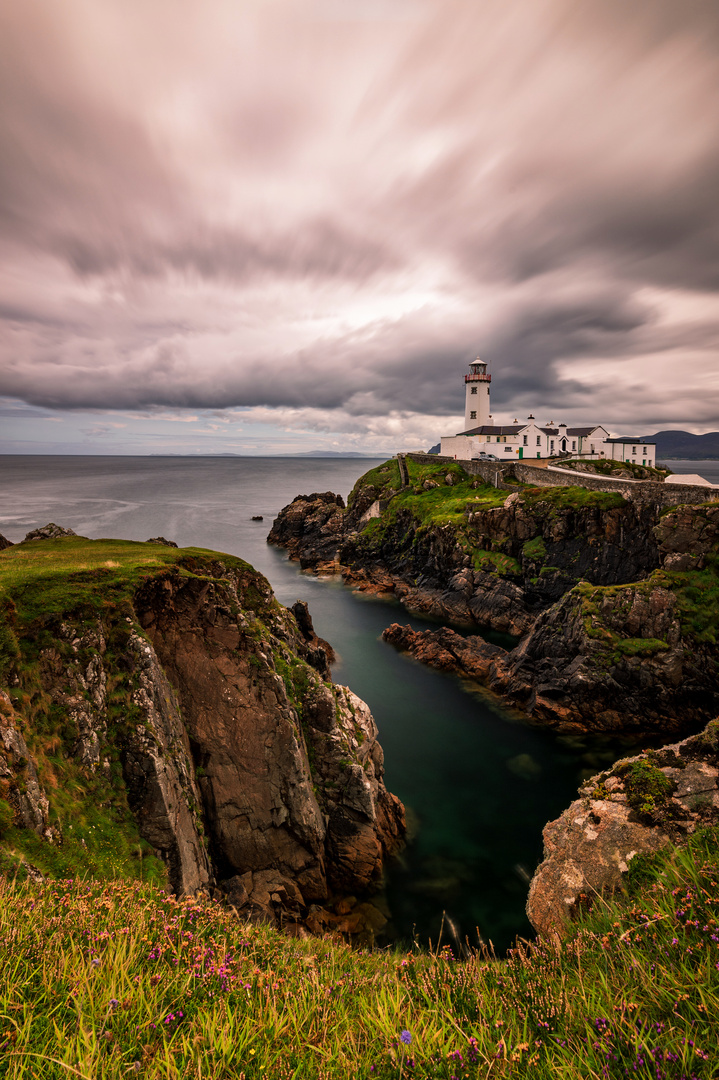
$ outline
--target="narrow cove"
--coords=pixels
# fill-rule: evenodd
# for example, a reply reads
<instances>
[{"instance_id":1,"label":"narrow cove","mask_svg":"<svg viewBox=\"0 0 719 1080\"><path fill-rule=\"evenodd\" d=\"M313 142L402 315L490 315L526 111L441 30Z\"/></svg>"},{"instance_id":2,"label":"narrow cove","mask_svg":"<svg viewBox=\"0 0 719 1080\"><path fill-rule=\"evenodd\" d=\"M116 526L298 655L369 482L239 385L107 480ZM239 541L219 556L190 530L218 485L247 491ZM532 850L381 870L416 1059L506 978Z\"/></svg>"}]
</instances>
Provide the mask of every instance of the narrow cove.
<instances>
[{"instance_id":1,"label":"narrow cove","mask_svg":"<svg viewBox=\"0 0 719 1080\"><path fill-rule=\"evenodd\" d=\"M455 947L490 940L500 953L510 946L516 936L534 936L524 910L529 879L542 856L542 827L570 804L582 779L608 765L635 743L585 736L559 736L528 724L482 690L453 676L425 667L381 640L382 631L393 621L411 624L417 630L437 625L407 614L397 603L348 591L338 579L319 579L300 572L280 551L269 550L278 567L268 574L279 600L287 605L300 596L309 603L316 631L332 643L338 656L332 675L368 702L378 724L385 755L386 785L406 803L411 840L402 856L388 870L385 894L378 901L391 915L385 939L436 945L441 932L443 943Z\"/></svg>"},{"instance_id":2,"label":"narrow cove","mask_svg":"<svg viewBox=\"0 0 719 1080\"><path fill-rule=\"evenodd\" d=\"M357 460L5 457L0 488L5 512L0 531L16 542L28 531L53 521L92 538L112 536L140 540L161 534L183 546L196 545L241 556L267 576L282 604L306 599L318 633L331 642L339 657L332 674L367 701L377 721L385 757L387 786L405 802L412 827L412 840L396 865L390 868L384 900L391 914L388 939L437 943L445 914L442 942L456 946L456 938L476 943L478 934L503 951L516 936L532 933L524 913L528 879L542 854L542 827L570 804L582 776L596 772L623 752L619 741L560 737L520 721L480 692L463 685L458 679L419 665L381 641L381 632L393 621L410 622L417 630L432 624L410 618L397 604L351 593L339 580L310 577L265 540L274 516L300 491L333 490L346 497L354 482L374 462Z\"/></svg>"}]
</instances>

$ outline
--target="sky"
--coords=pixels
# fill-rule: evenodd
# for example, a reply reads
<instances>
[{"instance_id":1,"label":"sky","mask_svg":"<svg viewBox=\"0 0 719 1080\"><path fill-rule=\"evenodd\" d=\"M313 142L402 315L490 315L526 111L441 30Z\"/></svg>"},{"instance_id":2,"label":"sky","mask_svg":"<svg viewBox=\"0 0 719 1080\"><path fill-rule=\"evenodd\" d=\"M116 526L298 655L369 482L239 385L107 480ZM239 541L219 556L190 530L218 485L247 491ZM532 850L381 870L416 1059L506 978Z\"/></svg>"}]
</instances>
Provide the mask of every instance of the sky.
<instances>
[{"instance_id":1,"label":"sky","mask_svg":"<svg viewBox=\"0 0 719 1080\"><path fill-rule=\"evenodd\" d=\"M669 427L705 433L719 426L719 4L705 0L279 0L0 0L0 453L186 454L271 454L321 450L378 453L424 448L462 429L466 366L478 355L490 365L493 417L601 423L617 434L650 434Z\"/></svg>"}]
</instances>

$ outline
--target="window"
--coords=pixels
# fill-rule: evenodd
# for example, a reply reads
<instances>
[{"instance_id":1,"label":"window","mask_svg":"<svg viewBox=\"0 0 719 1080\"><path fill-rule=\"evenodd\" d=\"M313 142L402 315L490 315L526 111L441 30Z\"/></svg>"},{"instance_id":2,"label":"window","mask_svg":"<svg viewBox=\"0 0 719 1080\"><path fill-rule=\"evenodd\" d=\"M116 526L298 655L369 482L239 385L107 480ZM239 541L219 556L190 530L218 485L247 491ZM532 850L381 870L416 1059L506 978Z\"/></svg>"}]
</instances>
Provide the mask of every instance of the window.
<instances>
[{"instance_id":1,"label":"window","mask_svg":"<svg viewBox=\"0 0 719 1080\"><path fill-rule=\"evenodd\" d=\"M576 440L572 440L572 451L576 451Z\"/></svg>"},{"instance_id":2,"label":"window","mask_svg":"<svg viewBox=\"0 0 719 1080\"><path fill-rule=\"evenodd\" d=\"M528 437L529 436L525 435L523 437L523 445L526 446L528 445Z\"/></svg>"},{"instance_id":3,"label":"window","mask_svg":"<svg viewBox=\"0 0 719 1080\"><path fill-rule=\"evenodd\" d=\"M554 439L550 440L550 450L553 451L554 449Z\"/></svg>"},{"instance_id":4,"label":"window","mask_svg":"<svg viewBox=\"0 0 719 1080\"><path fill-rule=\"evenodd\" d=\"M505 452L513 453L513 447L511 446L505 446Z\"/></svg>"},{"instance_id":5,"label":"window","mask_svg":"<svg viewBox=\"0 0 719 1080\"><path fill-rule=\"evenodd\" d=\"M476 395L477 393L477 388L476 386L472 386L470 390L470 392L472 395Z\"/></svg>"},{"instance_id":6,"label":"window","mask_svg":"<svg viewBox=\"0 0 719 1080\"><path fill-rule=\"evenodd\" d=\"M477 414L476 411L471 411L470 414L470 419L476 419Z\"/></svg>"},{"instance_id":7,"label":"window","mask_svg":"<svg viewBox=\"0 0 719 1080\"><path fill-rule=\"evenodd\" d=\"M636 446L633 446L632 449L632 454L635 455L636 455L636 450L637 450Z\"/></svg>"},{"instance_id":8,"label":"window","mask_svg":"<svg viewBox=\"0 0 719 1080\"><path fill-rule=\"evenodd\" d=\"M541 446L541 436L537 436L536 439L536 444L537 446Z\"/></svg>"}]
</instances>

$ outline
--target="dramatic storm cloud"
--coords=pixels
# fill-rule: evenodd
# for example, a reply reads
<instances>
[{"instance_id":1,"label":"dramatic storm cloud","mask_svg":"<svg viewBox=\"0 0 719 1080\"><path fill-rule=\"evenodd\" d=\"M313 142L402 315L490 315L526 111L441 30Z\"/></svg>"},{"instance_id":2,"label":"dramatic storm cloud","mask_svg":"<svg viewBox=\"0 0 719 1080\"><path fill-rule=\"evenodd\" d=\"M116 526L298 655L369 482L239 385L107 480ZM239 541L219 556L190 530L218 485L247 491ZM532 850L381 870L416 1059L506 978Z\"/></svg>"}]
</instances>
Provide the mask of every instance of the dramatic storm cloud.
<instances>
[{"instance_id":1,"label":"dramatic storm cloud","mask_svg":"<svg viewBox=\"0 0 719 1080\"><path fill-rule=\"evenodd\" d=\"M320 446L369 450L418 445L459 429L466 364L478 353L492 365L494 416L534 414L646 434L662 426L706 430L719 425L719 6L700 0L373 0L22 0L0 0L0 383L5 449L254 450Z\"/></svg>"}]
</instances>

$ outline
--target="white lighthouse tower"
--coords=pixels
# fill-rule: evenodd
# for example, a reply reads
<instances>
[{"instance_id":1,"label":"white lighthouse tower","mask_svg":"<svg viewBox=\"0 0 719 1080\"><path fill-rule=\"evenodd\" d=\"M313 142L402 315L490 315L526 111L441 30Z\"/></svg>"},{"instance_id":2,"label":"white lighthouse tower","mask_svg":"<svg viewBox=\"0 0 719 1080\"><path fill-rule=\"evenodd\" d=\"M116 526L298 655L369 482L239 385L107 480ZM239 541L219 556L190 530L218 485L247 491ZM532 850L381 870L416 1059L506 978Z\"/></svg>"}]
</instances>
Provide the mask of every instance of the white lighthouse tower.
<instances>
[{"instance_id":1,"label":"white lighthouse tower","mask_svg":"<svg viewBox=\"0 0 719 1080\"><path fill-rule=\"evenodd\" d=\"M465 375L466 394L465 409L465 431L490 423L490 391L491 375L487 374L486 369L487 365L478 357L469 365L469 373Z\"/></svg>"}]
</instances>

